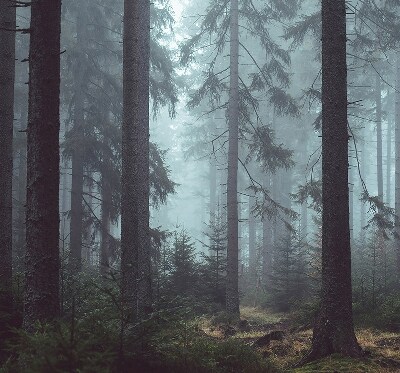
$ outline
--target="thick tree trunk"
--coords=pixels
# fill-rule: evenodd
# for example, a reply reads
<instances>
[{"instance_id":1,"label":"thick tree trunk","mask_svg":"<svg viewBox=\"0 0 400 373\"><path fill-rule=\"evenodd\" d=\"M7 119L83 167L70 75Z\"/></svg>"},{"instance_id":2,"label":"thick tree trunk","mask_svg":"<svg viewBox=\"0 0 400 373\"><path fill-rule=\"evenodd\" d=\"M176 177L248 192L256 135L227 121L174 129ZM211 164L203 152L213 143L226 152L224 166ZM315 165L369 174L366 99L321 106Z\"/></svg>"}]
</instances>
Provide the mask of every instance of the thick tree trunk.
<instances>
[{"instance_id":1,"label":"thick tree trunk","mask_svg":"<svg viewBox=\"0 0 400 373\"><path fill-rule=\"evenodd\" d=\"M74 274L81 271L82 263L82 247L83 213L83 186L84 164L83 155L84 145L82 141L84 137L84 94L86 89L85 84L85 71L84 50L86 47L86 29L85 20L82 13L78 11L76 24L77 34L77 46L79 53L75 74L74 111L74 121L72 130L74 138L72 157L71 213L70 230L70 256L69 260L70 268Z\"/></svg>"},{"instance_id":2,"label":"thick tree trunk","mask_svg":"<svg viewBox=\"0 0 400 373\"><path fill-rule=\"evenodd\" d=\"M0 342L4 336L5 327L8 323L6 315L11 315L13 306L12 291L12 188L13 166L13 153L12 149L13 141L14 97L15 65L15 32L11 31L15 29L16 18L15 5L12 1L6 0L0 0L0 95L0 158L1 162L0 173L0 259ZM0 348L3 347L1 341Z\"/></svg>"},{"instance_id":3,"label":"thick tree trunk","mask_svg":"<svg viewBox=\"0 0 400 373\"><path fill-rule=\"evenodd\" d=\"M149 224L149 87L150 35L150 2L146 0L125 0L124 4L123 63L123 111L122 142L122 178L121 213L122 287L124 301L130 305L134 316L141 317L152 310L151 281L151 266Z\"/></svg>"},{"instance_id":4,"label":"thick tree trunk","mask_svg":"<svg viewBox=\"0 0 400 373\"><path fill-rule=\"evenodd\" d=\"M59 193L59 137L60 123L59 119L60 89L60 58L61 0L37 0L31 2L31 23L29 65L29 107L27 137L27 175L26 258L25 264L26 268L24 304L24 327L29 330L33 328L35 321L51 321L59 315L60 306L59 295Z\"/></svg>"},{"instance_id":5,"label":"thick tree trunk","mask_svg":"<svg viewBox=\"0 0 400 373\"><path fill-rule=\"evenodd\" d=\"M395 178L395 203L396 225L396 233L397 233L395 241L396 252L397 262L397 285L400 289L400 217L400 151L400 86L400 53L397 51L396 58L396 86L395 113Z\"/></svg>"},{"instance_id":6,"label":"thick tree trunk","mask_svg":"<svg viewBox=\"0 0 400 373\"><path fill-rule=\"evenodd\" d=\"M311 353L306 360L317 359L335 353L340 353L347 356L359 357L362 353L354 333L352 312L351 257L349 223L348 155L347 102L346 30L346 9L345 0L322 0L322 7L322 160L323 183L322 250L322 278L321 305L314 329Z\"/></svg>"},{"instance_id":7,"label":"thick tree trunk","mask_svg":"<svg viewBox=\"0 0 400 373\"><path fill-rule=\"evenodd\" d=\"M239 60L238 4L238 0L231 0L230 11L230 86L228 116L229 139L228 162L227 193L227 220L228 224L227 233L228 238L227 259L226 296L226 312L239 316L238 268L238 250L238 202L237 198L238 170L238 128L239 124L238 120L239 114L239 76L238 72Z\"/></svg>"}]
</instances>

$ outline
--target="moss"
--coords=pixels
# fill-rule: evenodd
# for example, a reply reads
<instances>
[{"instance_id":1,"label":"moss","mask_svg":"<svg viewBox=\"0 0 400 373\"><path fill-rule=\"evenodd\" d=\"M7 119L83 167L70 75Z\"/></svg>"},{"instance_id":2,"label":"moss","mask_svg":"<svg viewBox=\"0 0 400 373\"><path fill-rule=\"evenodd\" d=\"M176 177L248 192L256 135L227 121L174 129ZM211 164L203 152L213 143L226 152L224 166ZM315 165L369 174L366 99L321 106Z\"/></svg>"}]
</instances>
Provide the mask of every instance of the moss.
<instances>
[{"instance_id":1,"label":"moss","mask_svg":"<svg viewBox=\"0 0 400 373\"><path fill-rule=\"evenodd\" d=\"M371 360L358 360L345 357L338 355L333 355L331 356L306 365L300 368L288 370L287 372L300 373L316 372L321 373L325 372L334 373L332 372L343 373L374 373L385 372L381 367Z\"/></svg>"}]
</instances>

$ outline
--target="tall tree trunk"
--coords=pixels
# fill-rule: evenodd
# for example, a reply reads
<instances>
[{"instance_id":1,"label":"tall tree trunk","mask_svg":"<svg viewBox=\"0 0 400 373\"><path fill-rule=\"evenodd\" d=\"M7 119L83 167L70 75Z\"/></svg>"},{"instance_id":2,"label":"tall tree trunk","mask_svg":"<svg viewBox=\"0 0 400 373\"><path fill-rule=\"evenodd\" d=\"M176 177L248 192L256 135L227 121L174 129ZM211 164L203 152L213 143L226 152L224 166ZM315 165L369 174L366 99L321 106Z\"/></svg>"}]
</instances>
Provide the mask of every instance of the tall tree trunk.
<instances>
[{"instance_id":1,"label":"tall tree trunk","mask_svg":"<svg viewBox=\"0 0 400 373\"><path fill-rule=\"evenodd\" d=\"M255 218L252 212L255 202L255 196L249 196L248 205L248 226L249 240L248 244L249 248L249 269L250 277L252 280L252 285L256 286L257 274L257 258L256 235L256 223Z\"/></svg>"},{"instance_id":2,"label":"tall tree trunk","mask_svg":"<svg viewBox=\"0 0 400 373\"><path fill-rule=\"evenodd\" d=\"M381 79L380 74L376 73L375 91L376 109L377 136L377 176L378 196L381 201L383 201L383 167L382 163L383 159L382 138L382 109L381 86Z\"/></svg>"},{"instance_id":3,"label":"tall tree trunk","mask_svg":"<svg viewBox=\"0 0 400 373\"><path fill-rule=\"evenodd\" d=\"M395 178L395 203L396 225L396 233L397 233L395 241L396 248L397 266L397 285L400 289L400 217L400 151L400 86L400 54L398 51L396 54L396 86L395 113Z\"/></svg>"},{"instance_id":4,"label":"tall tree trunk","mask_svg":"<svg viewBox=\"0 0 400 373\"><path fill-rule=\"evenodd\" d=\"M392 157L392 119L391 115L389 119L388 117L387 138L387 154L386 158L387 162L386 177L386 203L389 207L391 204L391 179Z\"/></svg>"},{"instance_id":5,"label":"tall tree trunk","mask_svg":"<svg viewBox=\"0 0 400 373\"><path fill-rule=\"evenodd\" d=\"M25 221L26 211L25 207L26 203L26 148L26 132L25 132L27 125L27 105L23 104L21 108L19 128L20 131L17 136L19 140L18 167L18 177L16 191L17 206L15 226L15 245L13 250L14 262L14 269L21 272L23 271L23 260L25 253ZM26 102L28 101L26 96Z\"/></svg>"},{"instance_id":6,"label":"tall tree trunk","mask_svg":"<svg viewBox=\"0 0 400 373\"><path fill-rule=\"evenodd\" d=\"M210 166L209 177L209 189L210 194L209 201L210 205L209 208L210 220L209 218L210 234L216 222L216 214L217 192L217 169L216 160L214 154L212 154L209 165ZM210 235L210 240L209 245L211 248L212 244L212 240Z\"/></svg>"},{"instance_id":7,"label":"tall tree trunk","mask_svg":"<svg viewBox=\"0 0 400 373\"><path fill-rule=\"evenodd\" d=\"M15 34L14 30L16 26L16 18L15 5L12 1L6 0L0 0L0 86L0 159L1 161L0 172L0 256L1 260L0 265L0 342L4 337L3 333L8 323L6 315L11 315L13 307L12 290L12 188L13 166L13 153L12 149L13 141L14 97L15 65ZM3 347L1 342L0 348Z\"/></svg>"},{"instance_id":8,"label":"tall tree trunk","mask_svg":"<svg viewBox=\"0 0 400 373\"><path fill-rule=\"evenodd\" d=\"M352 312L351 263L349 221L348 155L347 102L346 30L346 7L345 0L322 0L322 149L323 194L322 233L322 278L321 305L314 329L312 345L312 350L307 360L317 359L335 353L340 353L347 356L359 357L362 352L357 342L354 332Z\"/></svg>"},{"instance_id":9,"label":"tall tree trunk","mask_svg":"<svg viewBox=\"0 0 400 373\"><path fill-rule=\"evenodd\" d=\"M59 201L59 138L60 122L59 118L60 92L60 56L61 8L61 0L37 0L31 2L31 14L29 68L29 107L27 137L27 189L26 244L24 311L24 327L29 330L33 328L35 321L51 321L59 315L60 306L59 293Z\"/></svg>"},{"instance_id":10,"label":"tall tree trunk","mask_svg":"<svg viewBox=\"0 0 400 373\"><path fill-rule=\"evenodd\" d=\"M69 234L66 233L70 231L68 220L66 213L69 209L68 206L71 202L68 200L68 196L70 193L70 179L69 175L70 171L70 163L67 157L63 161L61 171L62 169L61 188L62 192L61 197L61 240L63 245L62 250L64 250L69 241ZM65 135L68 131L68 126L69 125L65 124L64 131L64 138L65 140Z\"/></svg>"},{"instance_id":11,"label":"tall tree trunk","mask_svg":"<svg viewBox=\"0 0 400 373\"><path fill-rule=\"evenodd\" d=\"M239 115L239 76L238 72L239 62L238 0L231 0L230 11L230 86L228 116L229 141L228 158L227 195L227 236L228 240L227 257L226 296L226 312L239 316L238 268L238 202L237 198L238 176L238 129L239 123L238 119Z\"/></svg>"},{"instance_id":12,"label":"tall tree trunk","mask_svg":"<svg viewBox=\"0 0 400 373\"><path fill-rule=\"evenodd\" d=\"M349 190L349 220L350 238L352 242L354 235L353 228L354 230L354 166L352 161L352 157L349 158L348 174L349 182L348 180Z\"/></svg>"},{"instance_id":13,"label":"tall tree trunk","mask_svg":"<svg viewBox=\"0 0 400 373\"><path fill-rule=\"evenodd\" d=\"M360 198L361 207L360 210L360 243L362 248L365 248L366 231L364 228L366 225L366 203ZM366 166L367 168L366 159L367 159L366 154L366 140L367 136L366 134L366 130L364 127L363 134L363 138L361 144L361 159L360 170L362 178L365 179L366 175ZM363 181L360 177L359 184L361 193L363 193Z\"/></svg>"},{"instance_id":14,"label":"tall tree trunk","mask_svg":"<svg viewBox=\"0 0 400 373\"><path fill-rule=\"evenodd\" d=\"M150 29L150 2L146 0L124 0L123 64L123 115L122 138L122 180L121 211L122 289L124 301L130 304L134 316L140 317L151 311L152 304L151 287L151 268L149 222L149 93Z\"/></svg>"},{"instance_id":15,"label":"tall tree trunk","mask_svg":"<svg viewBox=\"0 0 400 373\"><path fill-rule=\"evenodd\" d=\"M70 268L74 274L81 271L82 261L83 207L83 182L84 168L83 153L84 145L82 141L84 137L84 110L85 76L86 69L84 56L86 45L86 26L84 16L85 12L78 11L76 27L77 33L77 47L79 50L79 54L75 74L74 111L74 121L72 130L74 139L72 156L71 209L70 234L70 256L69 260Z\"/></svg>"}]
</instances>

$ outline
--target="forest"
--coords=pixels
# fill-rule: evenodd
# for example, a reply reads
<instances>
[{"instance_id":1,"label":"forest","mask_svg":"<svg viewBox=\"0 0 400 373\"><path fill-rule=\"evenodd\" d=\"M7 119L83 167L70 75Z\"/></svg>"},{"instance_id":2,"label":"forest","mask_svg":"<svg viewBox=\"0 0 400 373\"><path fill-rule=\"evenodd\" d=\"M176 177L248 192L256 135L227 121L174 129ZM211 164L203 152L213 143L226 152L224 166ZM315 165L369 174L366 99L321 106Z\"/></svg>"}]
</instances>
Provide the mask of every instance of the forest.
<instances>
[{"instance_id":1,"label":"forest","mask_svg":"<svg viewBox=\"0 0 400 373\"><path fill-rule=\"evenodd\" d=\"M400 1L394 0L204 0L0 0L0 373L281 373L285 372L374 373L400 372Z\"/></svg>"}]
</instances>

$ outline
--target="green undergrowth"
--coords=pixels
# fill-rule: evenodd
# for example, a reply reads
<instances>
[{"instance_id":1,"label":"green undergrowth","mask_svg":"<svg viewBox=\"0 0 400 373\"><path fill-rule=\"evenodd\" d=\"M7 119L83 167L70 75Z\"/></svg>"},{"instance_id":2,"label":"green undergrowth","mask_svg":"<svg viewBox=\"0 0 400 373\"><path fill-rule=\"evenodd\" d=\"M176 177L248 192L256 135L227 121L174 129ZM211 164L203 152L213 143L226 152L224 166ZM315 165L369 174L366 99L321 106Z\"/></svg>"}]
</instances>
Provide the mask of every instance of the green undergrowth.
<instances>
[{"instance_id":1,"label":"green undergrowth","mask_svg":"<svg viewBox=\"0 0 400 373\"><path fill-rule=\"evenodd\" d=\"M337 372L338 373L374 373L385 372L379 365L374 362L370 360L358 360L345 357L338 355L332 355L332 356L307 364L300 368L287 370L287 372L300 373L309 373L313 372L324 373L324 372L329 373Z\"/></svg>"}]
</instances>

